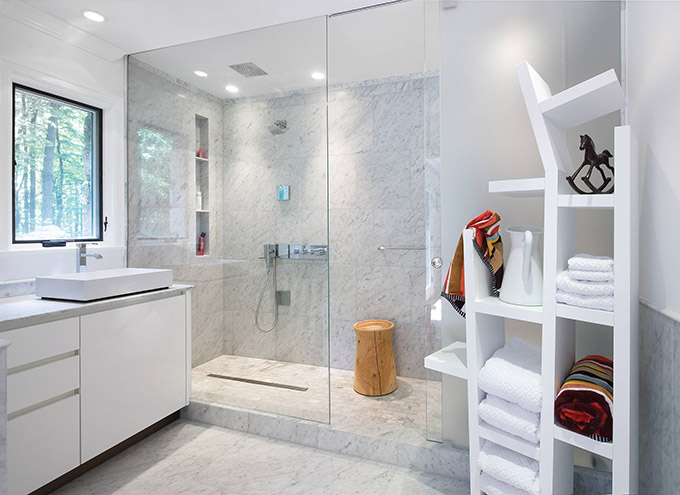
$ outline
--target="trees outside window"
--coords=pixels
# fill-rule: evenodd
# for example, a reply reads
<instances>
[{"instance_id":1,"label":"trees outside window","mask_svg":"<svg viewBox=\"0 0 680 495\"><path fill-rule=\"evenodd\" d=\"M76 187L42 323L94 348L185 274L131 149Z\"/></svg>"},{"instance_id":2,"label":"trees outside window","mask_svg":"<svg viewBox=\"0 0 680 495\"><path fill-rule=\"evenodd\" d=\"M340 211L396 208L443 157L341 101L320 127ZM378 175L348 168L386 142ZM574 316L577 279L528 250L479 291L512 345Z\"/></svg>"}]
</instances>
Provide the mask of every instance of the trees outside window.
<instances>
[{"instance_id":1,"label":"trees outside window","mask_svg":"<svg viewBox=\"0 0 680 495\"><path fill-rule=\"evenodd\" d=\"M102 110L97 108L19 85L13 84L13 243L28 243L49 240L72 240L79 241L102 240Z\"/></svg>"}]
</instances>

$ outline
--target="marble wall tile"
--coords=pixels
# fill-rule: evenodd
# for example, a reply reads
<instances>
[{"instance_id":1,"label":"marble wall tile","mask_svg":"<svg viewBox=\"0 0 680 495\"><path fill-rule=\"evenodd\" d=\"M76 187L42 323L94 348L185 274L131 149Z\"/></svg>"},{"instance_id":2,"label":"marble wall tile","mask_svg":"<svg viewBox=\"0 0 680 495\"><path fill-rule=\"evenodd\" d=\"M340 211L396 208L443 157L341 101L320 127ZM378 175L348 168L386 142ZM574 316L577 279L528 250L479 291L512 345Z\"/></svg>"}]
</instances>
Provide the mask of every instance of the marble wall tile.
<instances>
[{"instance_id":1,"label":"marble wall tile","mask_svg":"<svg viewBox=\"0 0 680 495\"><path fill-rule=\"evenodd\" d=\"M128 265L138 267L172 267L175 282L195 285L192 300L192 365L198 365L223 353L224 317L222 309L224 285L222 281L223 270L219 262L223 248L222 233L222 156L223 142L221 101L170 77L137 61L132 57L128 69ZM196 136L196 114L208 118L210 127L208 149L209 163L198 166L194 157L197 150ZM158 157L158 163L153 162L154 156L148 157L148 150L140 148L140 137L144 133L152 133L167 144L168 150ZM201 176L205 182L206 174L209 178L209 186L203 189L205 207L210 209L208 224L197 225L195 191ZM198 229L208 232L208 246L211 257L201 258L196 256Z\"/></svg>"},{"instance_id":2,"label":"marble wall tile","mask_svg":"<svg viewBox=\"0 0 680 495\"><path fill-rule=\"evenodd\" d=\"M258 357L323 365L328 362L328 338L322 338L328 327L328 268L331 272L332 361L338 366L353 369L355 336L351 325L360 319L383 318L398 322L401 334L394 347L400 370L420 377L428 319L422 317L426 282L423 251L377 251L378 245L425 246L429 224L425 215L437 205L438 187L426 194L427 171L423 151L427 140L432 160L437 160L438 79L431 77L393 78L331 88L328 107L329 166L326 153L326 104L324 91L299 92L271 97L238 99L220 102L133 62L130 69L130 178L131 212L130 261L136 266L174 266L181 279L197 285L194 295L195 363L219 351ZM280 307L279 326L269 335L256 330L254 323L257 302L266 273L261 257L264 243L330 243L330 265L278 260L278 290L291 290L291 307ZM215 259L244 261L194 273L196 228L194 209L195 165L193 161L194 118L197 113L210 118L210 189L206 199L210 207L210 251ZM167 131L173 139L175 154L170 165L172 208L156 195L145 199L138 176L137 130L145 124ZM177 236L160 240L137 239L141 210L172 217ZM272 287L263 299L262 323L272 322ZM267 127L278 119L287 121L288 132L273 136ZM277 200L278 185L290 185L291 200L283 202ZM218 337L219 312L222 316L223 335ZM439 169L431 168L430 182Z\"/></svg>"}]
</instances>

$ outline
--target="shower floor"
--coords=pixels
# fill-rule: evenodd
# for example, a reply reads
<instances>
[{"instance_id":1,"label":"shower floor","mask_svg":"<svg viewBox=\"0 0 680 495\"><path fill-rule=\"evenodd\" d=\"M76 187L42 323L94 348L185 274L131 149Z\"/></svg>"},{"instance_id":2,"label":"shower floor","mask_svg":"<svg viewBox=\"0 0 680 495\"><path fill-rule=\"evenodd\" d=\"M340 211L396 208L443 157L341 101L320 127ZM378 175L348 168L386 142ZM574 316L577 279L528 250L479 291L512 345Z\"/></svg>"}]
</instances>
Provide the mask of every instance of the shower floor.
<instances>
[{"instance_id":1,"label":"shower floor","mask_svg":"<svg viewBox=\"0 0 680 495\"><path fill-rule=\"evenodd\" d=\"M329 421L328 368L301 364L229 355L224 355L192 369L192 395L195 400L222 404L322 422ZM420 444L425 440L427 427L426 394L429 385L431 397L430 404L439 405L440 383L419 379L398 377L398 389L391 394L380 397L365 397L353 391L353 371L337 369L331 369L331 424L333 428L374 437L379 437L412 444ZM431 405L430 428L436 430L436 426L440 421L441 412Z\"/></svg>"}]
</instances>

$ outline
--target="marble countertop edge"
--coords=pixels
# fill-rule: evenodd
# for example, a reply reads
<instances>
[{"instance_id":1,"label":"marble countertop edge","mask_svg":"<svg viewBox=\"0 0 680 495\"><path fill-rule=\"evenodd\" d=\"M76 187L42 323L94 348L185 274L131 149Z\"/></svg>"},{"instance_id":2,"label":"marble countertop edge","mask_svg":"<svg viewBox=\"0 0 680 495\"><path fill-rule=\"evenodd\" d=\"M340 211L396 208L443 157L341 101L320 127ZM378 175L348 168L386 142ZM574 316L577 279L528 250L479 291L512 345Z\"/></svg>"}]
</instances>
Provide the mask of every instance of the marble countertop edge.
<instances>
[{"instance_id":1,"label":"marble countertop edge","mask_svg":"<svg viewBox=\"0 0 680 495\"><path fill-rule=\"evenodd\" d=\"M0 332L59 320L148 302L184 294L193 287L192 285L174 284L168 288L87 302L81 302L41 299L34 295L13 297L0 300Z\"/></svg>"}]
</instances>

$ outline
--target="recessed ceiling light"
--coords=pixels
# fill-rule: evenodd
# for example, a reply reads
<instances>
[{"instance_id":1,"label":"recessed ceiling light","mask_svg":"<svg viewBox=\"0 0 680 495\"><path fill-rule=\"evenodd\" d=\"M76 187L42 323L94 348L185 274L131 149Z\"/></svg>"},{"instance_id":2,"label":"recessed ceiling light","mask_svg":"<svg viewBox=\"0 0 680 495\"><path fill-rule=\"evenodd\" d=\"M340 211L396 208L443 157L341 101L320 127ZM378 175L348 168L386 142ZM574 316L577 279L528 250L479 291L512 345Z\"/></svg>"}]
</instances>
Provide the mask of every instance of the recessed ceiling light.
<instances>
[{"instance_id":1,"label":"recessed ceiling light","mask_svg":"<svg viewBox=\"0 0 680 495\"><path fill-rule=\"evenodd\" d=\"M323 73L319 72L313 72L311 75L312 78L316 80L322 80L326 77L325 76Z\"/></svg>"},{"instance_id":2,"label":"recessed ceiling light","mask_svg":"<svg viewBox=\"0 0 680 495\"><path fill-rule=\"evenodd\" d=\"M83 13L84 17L85 17L90 20L96 22L104 22L106 19L103 15L97 12L93 11L84 11Z\"/></svg>"},{"instance_id":3,"label":"recessed ceiling light","mask_svg":"<svg viewBox=\"0 0 680 495\"><path fill-rule=\"evenodd\" d=\"M198 71L194 71L194 73L196 76L203 77L207 77L208 75L207 73L203 71L197 70Z\"/></svg>"},{"instance_id":4,"label":"recessed ceiling light","mask_svg":"<svg viewBox=\"0 0 680 495\"><path fill-rule=\"evenodd\" d=\"M235 86L231 85L227 85L225 88L228 92L233 93L235 93L239 91L239 89Z\"/></svg>"}]
</instances>

